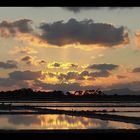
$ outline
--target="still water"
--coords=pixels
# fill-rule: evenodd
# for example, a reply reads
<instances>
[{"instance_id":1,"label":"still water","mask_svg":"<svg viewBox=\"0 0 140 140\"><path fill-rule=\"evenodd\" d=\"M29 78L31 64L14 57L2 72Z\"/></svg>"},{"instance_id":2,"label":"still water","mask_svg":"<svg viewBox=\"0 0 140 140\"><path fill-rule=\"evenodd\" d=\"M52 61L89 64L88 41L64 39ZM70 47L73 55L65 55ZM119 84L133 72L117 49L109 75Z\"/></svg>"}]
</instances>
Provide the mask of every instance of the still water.
<instances>
[{"instance_id":1,"label":"still water","mask_svg":"<svg viewBox=\"0 0 140 140\"><path fill-rule=\"evenodd\" d=\"M140 129L140 125L131 123L128 123L116 121L104 120L92 118L74 116L70 116L62 114L60 115L49 114L45 115L38 114L36 115L30 114L32 115L2 115L1 113L0 118L0 129L9 129L7 130L14 129ZM17 105L15 106L24 105L34 105L39 107L40 108L60 109L61 110L77 110L77 111L81 110L85 111L89 110L96 111L106 110L108 112L100 112L102 115L102 113L118 115L132 117L139 117L140 119L140 103L124 103L120 102L116 103L88 103L60 103L54 102L50 103L46 102L37 102L39 103L31 102L12 102L12 105ZM21 111L27 111L32 112L32 110L23 110ZM115 113L110 111L115 110ZM0 112L4 111L5 110L1 110ZM21 110L17 110L20 112Z\"/></svg>"},{"instance_id":2,"label":"still water","mask_svg":"<svg viewBox=\"0 0 140 140\"><path fill-rule=\"evenodd\" d=\"M7 130L14 129L140 129L140 125L136 125L134 124L121 122L111 121L105 121L98 119L92 119L84 117L78 117L63 115L1 115L0 118L0 129L9 129Z\"/></svg>"},{"instance_id":3,"label":"still water","mask_svg":"<svg viewBox=\"0 0 140 140\"><path fill-rule=\"evenodd\" d=\"M134 107L132 106L136 107L140 107L140 103L138 102L126 102L128 103L124 102L94 102L88 103L80 102L82 103L76 102L71 102L67 103L61 102L40 102L42 101L38 102L32 102L34 101L30 102L32 101L26 102L28 101L24 101L20 102L22 101L17 102L16 100L16 102L12 101L6 101L8 102L3 101L6 103L12 103L14 105L28 105L43 106L50 106L54 107L59 106L66 107L64 106L73 107L77 107L75 106L80 107L84 107L82 106L87 107L94 107L98 106L99 108L99 106L104 107L102 106L107 107L111 106L109 107L116 106L114 107L118 106L122 106L120 107L124 106L128 107L129 106ZM2 102L2 101L0 102L1 104Z\"/></svg>"}]
</instances>

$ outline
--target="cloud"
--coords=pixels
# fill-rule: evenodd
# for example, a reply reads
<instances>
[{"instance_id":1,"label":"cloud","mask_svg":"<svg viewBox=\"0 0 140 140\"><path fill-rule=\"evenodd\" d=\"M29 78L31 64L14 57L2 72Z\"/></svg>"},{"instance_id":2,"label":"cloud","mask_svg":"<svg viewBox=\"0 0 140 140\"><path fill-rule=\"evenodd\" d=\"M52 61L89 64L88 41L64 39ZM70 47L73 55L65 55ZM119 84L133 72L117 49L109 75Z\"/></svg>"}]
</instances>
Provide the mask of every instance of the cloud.
<instances>
[{"instance_id":1,"label":"cloud","mask_svg":"<svg viewBox=\"0 0 140 140\"><path fill-rule=\"evenodd\" d=\"M32 64L32 62L33 58L30 56L25 56L20 60L27 63L25 64L30 64L28 65Z\"/></svg>"},{"instance_id":2,"label":"cloud","mask_svg":"<svg viewBox=\"0 0 140 140\"><path fill-rule=\"evenodd\" d=\"M52 90L61 90L66 91L73 90L77 90L94 89L99 88L103 90L105 89L128 88L136 90L140 90L139 84L140 86L140 81L136 81L121 83L120 82L109 84L109 86L105 85L104 85L101 83L96 83L96 78L105 77L105 78L111 75L112 74L107 71L101 71L91 72L84 70L86 71L78 72L74 72L62 73L56 74L58 73L50 73L52 72L44 73L48 75L46 76L52 77L50 78L57 77L59 82L49 83L49 80L47 80L43 79L43 76L40 71L31 71L27 70L29 71L16 71L9 73L9 77L7 78L0 78L0 87L5 87L6 89L10 87L11 89L14 88L31 88L35 89ZM124 76L118 75L119 77L117 78L125 78ZM86 81L79 81L81 80L85 80L88 82L85 84L82 83ZM94 84L91 84L90 81L91 80ZM94 79L94 83L93 81Z\"/></svg>"},{"instance_id":3,"label":"cloud","mask_svg":"<svg viewBox=\"0 0 140 140\"><path fill-rule=\"evenodd\" d=\"M12 69L19 68L17 66L17 62L13 60L7 60L7 62L0 62L0 68L7 69Z\"/></svg>"},{"instance_id":4,"label":"cloud","mask_svg":"<svg viewBox=\"0 0 140 140\"><path fill-rule=\"evenodd\" d=\"M22 61L28 61L32 58L30 56L26 56L22 58Z\"/></svg>"},{"instance_id":5,"label":"cloud","mask_svg":"<svg viewBox=\"0 0 140 140\"><path fill-rule=\"evenodd\" d=\"M56 83L57 84L43 82L39 80L34 79L34 82L30 85L25 81L24 80L26 79L27 81L27 78L21 79L23 78L18 78L18 81L17 79L7 78L0 78L0 87L5 87L9 88L7 87L24 88L22 87L26 88L30 88L28 87L35 89L52 90L61 90L65 92L67 91L74 90L78 90L95 89L100 88L101 90L108 89L117 89L128 88L128 87L133 90L140 90L139 84L140 86L140 81L135 81L123 83L119 83L113 84L110 86L104 87L104 85L84 85L86 86L79 84L81 83L74 82L76 83L66 83L62 82Z\"/></svg>"},{"instance_id":6,"label":"cloud","mask_svg":"<svg viewBox=\"0 0 140 140\"><path fill-rule=\"evenodd\" d=\"M109 77L111 74L107 71L104 70L100 71L91 72L87 71L83 71L80 73L80 77L84 78L85 79L84 77L87 76L88 77L87 80L95 80L96 78L103 77Z\"/></svg>"},{"instance_id":7,"label":"cloud","mask_svg":"<svg viewBox=\"0 0 140 140\"><path fill-rule=\"evenodd\" d=\"M13 88L11 87L18 88L28 88L32 86L31 81L33 81L39 79L41 76L41 72L39 71L32 71L28 70L26 71L14 71L8 74L9 77L5 78L1 78L0 76L0 87L5 87L9 88L7 87Z\"/></svg>"},{"instance_id":8,"label":"cloud","mask_svg":"<svg viewBox=\"0 0 140 140\"><path fill-rule=\"evenodd\" d=\"M49 73L51 72L44 74L47 76L51 78L55 78L54 77L58 79L60 83L61 82L63 81L67 82L71 80L79 81L80 80L95 80L97 78L104 77L108 77L112 74L110 72L106 71L103 70L103 71L90 72L85 70L81 72L74 71L70 71L66 73Z\"/></svg>"},{"instance_id":9,"label":"cloud","mask_svg":"<svg viewBox=\"0 0 140 140\"><path fill-rule=\"evenodd\" d=\"M99 77L107 77L111 75L108 71L104 70L100 71L94 72L92 72L89 73L89 75L96 78Z\"/></svg>"},{"instance_id":10,"label":"cloud","mask_svg":"<svg viewBox=\"0 0 140 140\"><path fill-rule=\"evenodd\" d=\"M124 79L128 76L121 75L117 75L117 78L120 79Z\"/></svg>"},{"instance_id":11,"label":"cloud","mask_svg":"<svg viewBox=\"0 0 140 140\"><path fill-rule=\"evenodd\" d=\"M105 23L98 23L92 22L94 21L90 19L86 19L81 21L77 21L76 19L72 18L65 22L61 21L57 21L52 23L40 23L39 27L33 27L32 25L33 21L29 19L22 19L11 22L12 21L2 21L0 24L0 36L5 38L10 37L14 37L18 40L23 41L25 41L33 45L36 45L44 47L73 47L77 48L79 45L79 48L83 48L83 47L88 50L89 50L96 47L116 47L122 45L128 44L129 43L129 39L128 32L127 28L123 26L117 27L113 25ZM27 47L20 50L20 49L16 48L15 52L13 50L12 53L24 53L30 54L33 53L37 53L36 51L29 49L28 50Z\"/></svg>"},{"instance_id":12,"label":"cloud","mask_svg":"<svg viewBox=\"0 0 140 140\"><path fill-rule=\"evenodd\" d=\"M38 88L39 87L45 90L59 90L66 91L75 90L88 89L92 89L97 87L95 86L82 86L78 83L70 83L68 84L66 83L52 84L45 83L38 80L37 79L34 83L34 88Z\"/></svg>"},{"instance_id":13,"label":"cloud","mask_svg":"<svg viewBox=\"0 0 140 140\"><path fill-rule=\"evenodd\" d=\"M140 90L140 81L131 81L133 82L120 83L114 84L111 86L107 88L113 89L115 89L128 88L134 90Z\"/></svg>"},{"instance_id":14,"label":"cloud","mask_svg":"<svg viewBox=\"0 0 140 140\"><path fill-rule=\"evenodd\" d=\"M72 69L78 68L78 64L67 62L68 63L58 62L53 62L51 63L50 63L46 66L49 68L58 68L67 69L74 68Z\"/></svg>"},{"instance_id":15,"label":"cloud","mask_svg":"<svg viewBox=\"0 0 140 140\"><path fill-rule=\"evenodd\" d=\"M61 73L59 74L57 78L62 81L63 80L68 80L75 79L76 80L78 76L78 72L68 72L67 74Z\"/></svg>"},{"instance_id":16,"label":"cloud","mask_svg":"<svg viewBox=\"0 0 140 140\"><path fill-rule=\"evenodd\" d=\"M82 10L86 10L99 9L99 7L64 7L62 8L73 12L76 13L80 12Z\"/></svg>"},{"instance_id":17,"label":"cloud","mask_svg":"<svg viewBox=\"0 0 140 140\"><path fill-rule=\"evenodd\" d=\"M56 62L51 66L56 67L60 67L60 64Z\"/></svg>"},{"instance_id":18,"label":"cloud","mask_svg":"<svg viewBox=\"0 0 140 140\"><path fill-rule=\"evenodd\" d=\"M46 63L46 61L44 60L40 60L37 62L41 65Z\"/></svg>"},{"instance_id":19,"label":"cloud","mask_svg":"<svg viewBox=\"0 0 140 140\"><path fill-rule=\"evenodd\" d=\"M33 80L38 79L41 75L41 71L36 71L36 72L28 70L24 71L16 71L9 73L9 77L12 79L19 80Z\"/></svg>"},{"instance_id":20,"label":"cloud","mask_svg":"<svg viewBox=\"0 0 140 140\"><path fill-rule=\"evenodd\" d=\"M119 65L111 64L107 64L103 63L105 64L94 64L87 66L87 69L96 70L98 70L94 72L90 72L89 74L90 78L89 76L88 80L92 80L93 78L94 76L94 78L103 77L108 77L112 74L109 72L116 69L120 66Z\"/></svg>"},{"instance_id":21,"label":"cloud","mask_svg":"<svg viewBox=\"0 0 140 140\"><path fill-rule=\"evenodd\" d=\"M66 82L72 80L94 80L98 78L105 77L109 77L111 75L110 71L115 69L119 67L118 65L112 64L92 64L94 65L90 65L86 68L89 69L93 69L98 70L93 72L85 70L80 72L76 71L69 71L66 73L46 73L46 75L52 78L53 77L57 78L60 81Z\"/></svg>"},{"instance_id":22,"label":"cloud","mask_svg":"<svg viewBox=\"0 0 140 140\"><path fill-rule=\"evenodd\" d=\"M75 19L71 18L65 23L62 21L58 21L50 24L48 23L42 23L39 28L42 30L42 34L39 36L41 40L47 41L50 44L60 46L71 44L79 43L85 45L96 45L96 44L108 47L112 47L116 45L125 44L127 44L129 41L128 33L126 28L122 26L117 28L114 26L110 24L104 23L98 23L92 22L94 21L90 19L86 19L82 21L78 21Z\"/></svg>"},{"instance_id":23,"label":"cloud","mask_svg":"<svg viewBox=\"0 0 140 140\"><path fill-rule=\"evenodd\" d=\"M102 70L103 71L98 71L92 72L84 71L80 73L80 77L83 77L85 79L84 77L87 76L88 77L87 80L95 80L95 78L104 77L109 77L111 75L108 71Z\"/></svg>"},{"instance_id":24,"label":"cloud","mask_svg":"<svg viewBox=\"0 0 140 140\"><path fill-rule=\"evenodd\" d=\"M104 9L104 7L64 7L62 8L72 12L77 13L78 13L83 10L91 10L102 9L100 8ZM122 9L128 9L126 8L130 9L133 7L105 7L109 9L109 10Z\"/></svg>"},{"instance_id":25,"label":"cloud","mask_svg":"<svg viewBox=\"0 0 140 140\"><path fill-rule=\"evenodd\" d=\"M104 71L110 71L115 69L119 67L118 65L112 64L107 64L103 63L105 64L93 64L88 66L87 68L90 69L94 69Z\"/></svg>"},{"instance_id":26,"label":"cloud","mask_svg":"<svg viewBox=\"0 0 140 140\"><path fill-rule=\"evenodd\" d=\"M15 47L14 49L9 52L12 54L34 54L39 53L33 49L34 48L24 47Z\"/></svg>"},{"instance_id":27,"label":"cloud","mask_svg":"<svg viewBox=\"0 0 140 140\"><path fill-rule=\"evenodd\" d=\"M72 68L78 68L78 64L70 64Z\"/></svg>"},{"instance_id":28,"label":"cloud","mask_svg":"<svg viewBox=\"0 0 140 140\"><path fill-rule=\"evenodd\" d=\"M33 22L32 20L28 19L21 19L13 22L9 21L5 21L7 20L1 22L0 25L0 35L3 37L8 37L15 36L19 33L29 33L33 32L33 29L31 25Z\"/></svg>"},{"instance_id":29,"label":"cloud","mask_svg":"<svg viewBox=\"0 0 140 140\"><path fill-rule=\"evenodd\" d=\"M13 86L17 88L18 87L24 88L25 86L27 88L28 87L28 83L27 83L24 81L20 81L15 79L7 78L0 78L0 87L12 87Z\"/></svg>"},{"instance_id":30,"label":"cloud","mask_svg":"<svg viewBox=\"0 0 140 140\"><path fill-rule=\"evenodd\" d=\"M22 56L21 61L26 63L28 65L32 65L37 66L42 65L46 63L46 61L42 59L40 60L41 59L36 59L36 57L30 56L28 55L23 57Z\"/></svg>"},{"instance_id":31,"label":"cloud","mask_svg":"<svg viewBox=\"0 0 140 140\"><path fill-rule=\"evenodd\" d=\"M76 82L74 83L63 83L51 84L42 82L38 80L37 79L34 83L33 87L36 89L52 90L57 90L68 91L79 90L94 89L100 88L102 90L113 89L117 89L128 88L129 86L129 89L136 90L140 90L140 81L135 81L123 83L111 84L113 85L104 87L104 85L79 85L81 84Z\"/></svg>"},{"instance_id":32,"label":"cloud","mask_svg":"<svg viewBox=\"0 0 140 140\"><path fill-rule=\"evenodd\" d=\"M132 72L136 73L140 72L140 67L136 67L138 68L134 68Z\"/></svg>"}]
</instances>

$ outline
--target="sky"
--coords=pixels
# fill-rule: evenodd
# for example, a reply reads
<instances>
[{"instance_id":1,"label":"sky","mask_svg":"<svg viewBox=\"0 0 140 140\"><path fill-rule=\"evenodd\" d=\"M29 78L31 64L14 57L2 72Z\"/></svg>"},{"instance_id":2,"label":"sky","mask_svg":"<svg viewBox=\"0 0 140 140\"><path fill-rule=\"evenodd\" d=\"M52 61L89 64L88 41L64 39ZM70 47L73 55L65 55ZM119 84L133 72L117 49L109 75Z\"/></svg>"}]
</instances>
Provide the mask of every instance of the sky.
<instances>
[{"instance_id":1,"label":"sky","mask_svg":"<svg viewBox=\"0 0 140 140\"><path fill-rule=\"evenodd\" d=\"M134 90L140 90L140 62L139 64L140 56L140 20L139 15L140 11L139 7L97 7L23 7L0 7L0 91L12 90L20 88L32 88L36 90L61 90L65 91L74 90L79 90L99 88L102 90L108 90L112 89L127 88Z\"/></svg>"}]
</instances>

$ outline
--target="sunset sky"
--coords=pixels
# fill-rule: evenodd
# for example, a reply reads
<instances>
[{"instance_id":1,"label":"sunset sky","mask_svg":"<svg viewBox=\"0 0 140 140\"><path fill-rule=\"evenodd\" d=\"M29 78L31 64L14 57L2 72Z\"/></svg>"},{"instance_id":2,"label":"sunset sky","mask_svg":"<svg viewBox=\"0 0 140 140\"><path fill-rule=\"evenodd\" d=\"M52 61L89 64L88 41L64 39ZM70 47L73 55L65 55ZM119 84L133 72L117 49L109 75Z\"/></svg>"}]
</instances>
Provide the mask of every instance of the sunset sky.
<instances>
[{"instance_id":1,"label":"sunset sky","mask_svg":"<svg viewBox=\"0 0 140 140\"><path fill-rule=\"evenodd\" d=\"M39 90L65 90L63 91L71 90L99 88L105 90L119 88L129 88L135 90L140 90L140 15L139 17L140 8L104 7L36 7L0 7L0 90L11 90L21 88L31 88Z\"/></svg>"}]
</instances>

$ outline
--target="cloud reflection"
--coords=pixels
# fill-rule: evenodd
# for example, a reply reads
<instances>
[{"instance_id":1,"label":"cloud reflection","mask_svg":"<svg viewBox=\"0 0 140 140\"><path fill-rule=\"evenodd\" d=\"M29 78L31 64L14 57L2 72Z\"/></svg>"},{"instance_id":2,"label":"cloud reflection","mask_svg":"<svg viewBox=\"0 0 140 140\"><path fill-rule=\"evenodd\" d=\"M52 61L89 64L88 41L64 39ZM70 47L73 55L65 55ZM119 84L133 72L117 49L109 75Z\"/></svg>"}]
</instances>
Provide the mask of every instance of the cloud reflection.
<instances>
[{"instance_id":1,"label":"cloud reflection","mask_svg":"<svg viewBox=\"0 0 140 140\"><path fill-rule=\"evenodd\" d=\"M63 115L7 115L9 116L4 116L5 120L2 124L1 127L4 129L135 129L140 128L140 126L128 123L119 122L109 121L105 121L97 119L93 119L84 117L79 117ZM2 122L3 117L0 117L0 122ZM3 127L4 126L6 127Z\"/></svg>"}]
</instances>

